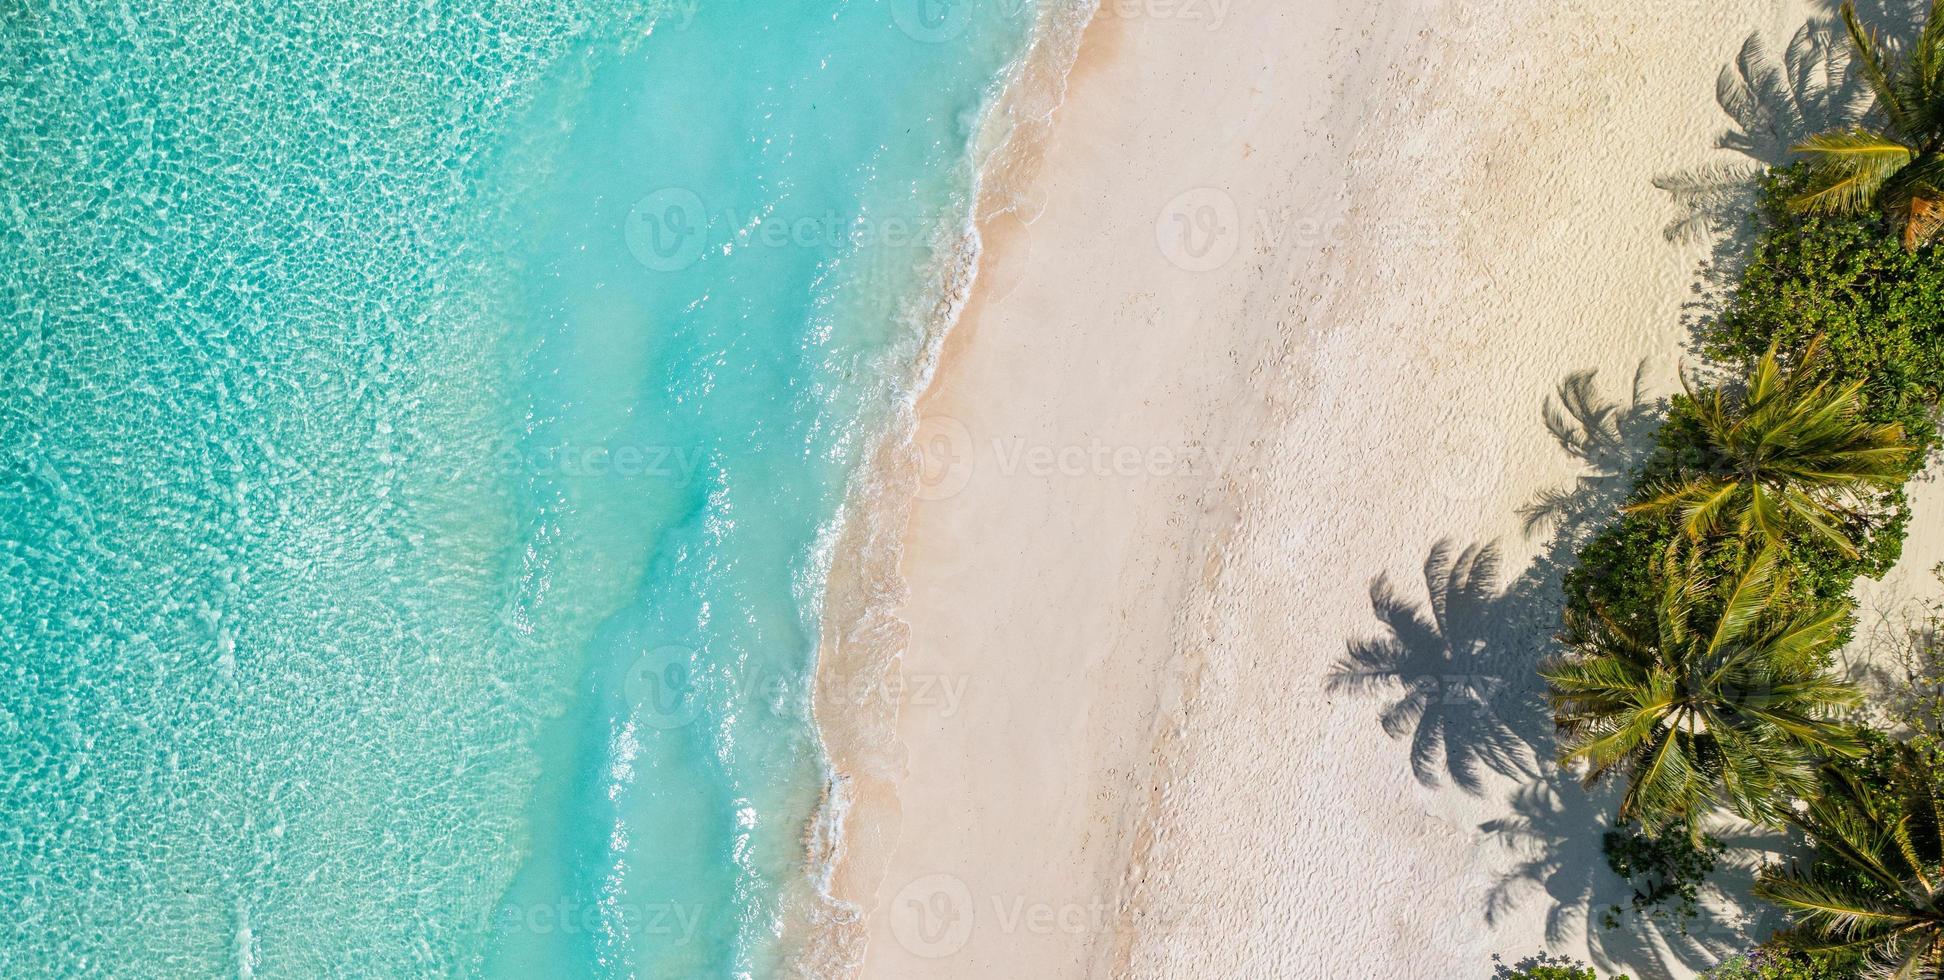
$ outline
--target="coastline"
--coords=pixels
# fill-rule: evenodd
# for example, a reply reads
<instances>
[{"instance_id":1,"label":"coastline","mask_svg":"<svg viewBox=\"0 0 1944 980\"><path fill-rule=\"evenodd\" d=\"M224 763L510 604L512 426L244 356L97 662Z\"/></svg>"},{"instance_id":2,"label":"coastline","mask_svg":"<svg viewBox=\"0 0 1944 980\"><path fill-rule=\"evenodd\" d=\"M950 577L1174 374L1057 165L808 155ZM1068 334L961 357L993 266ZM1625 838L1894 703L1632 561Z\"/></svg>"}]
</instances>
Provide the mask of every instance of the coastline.
<instances>
[{"instance_id":1,"label":"coastline","mask_svg":"<svg viewBox=\"0 0 1944 980\"><path fill-rule=\"evenodd\" d=\"M1576 372L1597 370L1589 391L1620 407L1639 367L1646 399L1672 392L1706 246L1661 237L1678 210L1654 178L1724 161L1713 81L1752 31L1778 51L1811 11L1790 0L1613 11L1582 1L1479 13L1425 1L1335 4L1327 13L1236 9L1219 28L1102 14L1089 27L1026 207L980 222L978 271L919 404L921 459L887 446L918 500L879 502L903 541L846 542L877 612L844 631L827 615L820 690L880 671L902 708L867 721L882 742L826 737L851 805L830 890L847 906L846 947L869 977L1459 976L1544 948L1651 976L1691 976L1694 962L1655 936L1589 934L1585 914L1617 897L1594 885L1602 804L1563 792L1539 753L1546 736L1514 724L1503 754L1465 753L1463 733L1427 727L1435 709L1391 723L1401 692L1333 688L1330 672L1360 645L1399 640L1375 603L1442 631L1443 687L1457 700L1531 695L1531 666L1557 620L1555 541L1526 527L1521 509L1562 488L1597 512L1612 465L1563 452L1541 413ZM1157 226L1212 202L1238 237L1233 255L1208 267ZM1892 581L1859 589L1866 603L1900 603L1925 586L1910 570L1939 555L1937 535L1916 534ZM1932 483L1914 488L1921 515L1944 505ZM890 652L861 671L856 644ZM822 694L818 717L855 702Z\"/></svg>"},{"instance_id":2,"label":"coastline","mask_svg":"<svg viewBox=\"0 0 1944 980\"><path fill-rule=\"evenodd\" d=\"M927 478L927 460L916 448L923 437L922 404L971 303L980 290L993 288L985 262L1001 224L1032 208L1029 192L1096 0L1061 0L1043 7L1026 52L996 89L973 147L971 210L959 240L940 249L939 267L923 279L937 286L920 294L906 321L923 338L896 391L905 392L847 492L826 578L813 710L827 763L826 792L805 830L808 893L799 904L808 917L792 924L804 934L790 964L791 975L822 978L855 975L863 965L869 903L896 839L900 822L897 792L906 758L896 732L899 709L908 699L898 668L909 633L898 611L909 595L902 569L911 510Z\"/></svg>"},{"instance_id":3,"label":"coastline","mask_svg":"<svg viewBox=\"0 0 1944 980\"><path fill-rule=\"evenodd\" d=\"M1296 258L1236 242L1215 269L1158 237L1174 200L1227 177L1234 145L1196 140L1182 159L1144 170L1122 164L1148 127L1185 135L1206 124L1210 100L1225 113L1267 113L1271 99L1218 92L1201 79L1203 67L1239 58L1226 49L1256 26L1199 24L1102 14L1089 27L1036 195L1046 203L1035 221L986 221L980 275L921 404L932 478L922 484L902 550L910 594L898 625L912 637L901 663L907 681L963 682L960 702L910 705L897 721L903 777L888 784L905 829L895 840L876 840L877 888L856 900L868 912L866 976L1099 975L1143 914L1130 899L1139 883L1135 832L1160 797L1155 772L1199 673L1184 607L1219 574L1219 543L1234 525L1240 482L1277 407L1266 382L1294 355L1277 322L1252 315ZM1301 186L1252 205L1264 213L1302 199L1327 221L1339 156L1328 146L1355 128L1337 93L1369 84L1382 62L1365 62L1309 85L1274 122L1291 123L1284 140L1308 144ZM1358 48L1338 35L1395 37L1403 29L1397 11L1360 7L1339 10L1343 24L1320 24L1283 10L1256 43L1288 46L1283 57L1347 60ZM1130 295L1103 318L1097 286ZM1117 345L1116 328L1144 329L1140 345ZM1274 172L1278 153L1251 163Z\"/></svg>"}]
</instances>

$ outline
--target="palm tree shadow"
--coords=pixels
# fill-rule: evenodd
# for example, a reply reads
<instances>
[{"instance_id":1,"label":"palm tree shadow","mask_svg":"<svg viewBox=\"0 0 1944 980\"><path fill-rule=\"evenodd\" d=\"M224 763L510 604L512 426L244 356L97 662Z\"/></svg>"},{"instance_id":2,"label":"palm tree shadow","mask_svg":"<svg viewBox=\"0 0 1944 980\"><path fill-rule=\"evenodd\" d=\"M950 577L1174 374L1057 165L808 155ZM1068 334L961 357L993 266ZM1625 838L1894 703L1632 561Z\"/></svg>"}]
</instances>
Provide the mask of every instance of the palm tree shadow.
<instances>
[{"instance_id":1,"label":"palm tree shadow","mask_svg":"<svg viewBox=\"0 0 1944 980\"><path fill-rule=\"evenodd\" d=\"M1756 235L1755 216L1763 173L1793 161L1792 147L1815 133L1857 123L1866 115L1870 101L1866 84L1851 68L1851 48L1843 28L1830 16L1811 19L1798 30L1778 57L1758 31L1746 37L1734 60L1719 71L1715 99L1731 125L1718 136L1715 148L1732 153L1731 157L1654 178L1652 184L1669 194L1679 211L1663 231L1669 242L1711 242L1711 254L1703 263L1686 318L1693 329L1715 314L1746 266Z\"/></svg>"},{"instance_id":2,"label":"palm tree shadow","mask_svg":"<svg viewBox=\"0 0 1944 980\"><path fill-rule=\"evenodd\" d=\"M1531 746L1535 721L1524 698L1507 698L1507 665L1495 636L1501 620L1500 555L1495 545L1473 545L1460 550L1446 539L1434 545L1422 568L1429 603L1421 609L1404 597L1385 574L1371 582L1372 612L1385 628L1383 637L1350 641L1345 655L1332 669L1327 682L1330 692L1364 695L1398 688L1403 693L1379 715L1381 727L1392 738L1410 736L1410 764L1418 781L1435 787L1445 774L1460 788L1475 795L1485 791L1487 771L1514 778L1537 774Z\"/></svg>"},{"instance_id":3,"label":"palm tree shadow","mask_svg":"<svg viewBox=\"0 0 1944 980\"><path fill-rule=\"evenodd\" d=\"M1392 738L1410 738L1412 774L1424 785L1437 786L1445 780L1476 796L1487 791L1490 774L1529 781L1542 775L1541 759L1551 755L1550 724L1532 668L1550 649L1559 618L1561 580L1578 546L1625 498L1633 471L1650 444L1661 406L1644 395L1645 360L1636 368L1625 401L1602 397L1595 370L1571 373L1542 407L1542 420L1562 449L1585 467L1572 485L1547 492L1522 510L1527 534L1550 533L1549 546L1514 580L1503 582L1501 552L1495 543L1459 546L1448 538L1433 545L1422 567L1426 601L1420 607L1384 574L1369 586L1373 613L1383 630L1377 637L1352 639L1326 679L1329 692L1363 697L1397 695L1378 715L1380 726Z\"/></svg>"},{"instance_id":4,"label":"palm tree shadow","mask_svg":"<svg viewBox=\"0 0 1944 980\"><path fill-rule=\"evenodd\" d=\"M1537 775L1508 795L1510 816L1480 824L1480 833L1519 856L1487 893L1486 922L1499 923L1523 902L1540 895L1549 903L1544 921L1548 942L1560 943L1581 932L1597 965L1645 980L1685 975L1712 966L1747 944L1770 923L1751 923L1742 913L1762 851L1780 849L1777 836L1753 833L1743 824L1719 833L1732 848L1714 873L1697 918L1684 923L1622 911L1611 928L1604 923L1606 910L1631 903L1632 887L1609 870L1600 845L1618 801L1614 787L1585 788L1549 762L1556 749L1541 705L1542 732L1533 742L1536 757L1548 760ZM1582 546L1628 501L1637 471L1651 449L1666 404L1645 395L1646 361L1640 363L1623 398L1603 397L1593 371L1569 374L1544 409L1543 419L1558 446L1585 467L1570 485L1544 492L1520 511L1528 535L1547 535L1545 548L1506 594L1518 597L1521 608L1509 610L1531 635L1545 637L1516 675L1528 698L1539 706L1543 686L1533 669L1539 658L1557 649L1549 635L1563 607L1562 579Z\"/></svg>"},{"instance_id":5,"label":"palm tree shadow","mask_svg":"<svg viewBox=\"0 0 1944 980\"><path fill-rule=\"evenodd\" d=\"M1480 824L1481 833L1518 855L1519 861L1488 890L1484 914L1488 924L1498 924L1518 908L1524 898L1539 889L1550 903L1545 919L1545 937L1550 944L1563 941L1577 929L1589 930L1591 910L1625 900L1627 885L1605 868L1597 843L1609 825L1610 802L1601 796L1580 791L1550 765L1546 775L1520 786L1510 797L1513 815Z\"/></svg>"},{"instance_id":6,"label":"palm tree shadow","mask_svg":"<svg viewBox=\"0 0 1944 980\"><path fill-rule=\"evenodd\" d=\"M1645 380L1649 364L1645 358L1636 367L1626 401L1604 400L1597 391L1597 372L1590 370L1571 373L1557 388L1555 400L1544 405L1544 423L1561 449L1581 462L1586 469L1571 486L1541 491L1534 501L1519 509L1527 535L1570 528L1575 548L1583 530L1604 521L1630 492L1633 474L1645 458L1662 404L1645 396Z\"/></svg>"},{"instance_id":7,"label":"palm tree shadow","mask_svg":"<svg viewBox=\"0 0 1944 980\"><path fill-rule=\"evenodd\" d=\"M1575 935L1584 935L1591 958L1604 971L1621 971L1640 980L1666 980L1711 968L1780 925L1777 913L1745 914L1753 904L1747 901L1764 854L1784 848L1783 836L1738 825L1715 832L1729 846L1702 893L1695 917L1682 923L1667 917L1647 917L1628 910L1635 889L1608 869L1601 843L1618 800L1613 787L1586 790L1558 769L1518 789L1510 799L1513 815L1481 824L1481 833L1518 856L1517 863L1486 893L1486 923L1499 924L1536 892L1550 904L1543 924L1547 944L1569 944Z\"/></svg>"},{"instance_id":8,"label":"palm tree shadow","mask_svg":"<svg viewBox=\"0 0 1944 980\"><path fill-rule=\"evenodd\" d=\"M1371 582L1371 609L1382 628L1376 637L1349 640L1327 683L1334 692L1395 695L1376 716L1388 736L1409 739L1412 772L1423 785L1450 784L1479 797L1509 783L1508 815L1479 825L1481 838L1512 853L1512 862L1488 890L1483 915L1496 925L1530 901L1545 901L1545 937L1555 945L1583 932L1595 960L1644 980L1673 976L1709 966L1746 944L1750 933L1731 900L1704 904L1700 915L1680 929L1666 919L1621 914L1614 929L1604 926L1602 912L1630 902L1633 887L1609 871L1600 847L1615 805L1611 789L1584 790L1550 762L1556 750L1536 664L1557 648L1553 638L1563 606L1563 579L1578 550L1627 501L1635 473L1651 447L1665 404L1646 395L1644 360L1617 398L1604 393L1594 370L1571 373L1542 407L1541 420L1561 450L1582 465L1569 485L1544 492L1520 511L1526 533L1546 543L1518 576L1502 582L1503 561L1496 545L1436 542L1423 565L1424 600L1415 600L1384 575ZM1754 867L1724 866L1714 878L1728 896L1746 892Z\"/></svg>"},{"instance_id":9,"label":"palm tree shadow","mask_svg":"<svg viewBox=\"0 0 1944 980\"><path fill-rule=\"evenodd\" d=\"M1930 0L1855 0L1859 18L1863 23L1894 39L1902 37L1908 33L1912 25L1921 23L1930 8ZM1841 0L1819 0L1819 5L1827 11L1827 16L1834 17L1841 6Z\"/></svg>"}]
</instances>

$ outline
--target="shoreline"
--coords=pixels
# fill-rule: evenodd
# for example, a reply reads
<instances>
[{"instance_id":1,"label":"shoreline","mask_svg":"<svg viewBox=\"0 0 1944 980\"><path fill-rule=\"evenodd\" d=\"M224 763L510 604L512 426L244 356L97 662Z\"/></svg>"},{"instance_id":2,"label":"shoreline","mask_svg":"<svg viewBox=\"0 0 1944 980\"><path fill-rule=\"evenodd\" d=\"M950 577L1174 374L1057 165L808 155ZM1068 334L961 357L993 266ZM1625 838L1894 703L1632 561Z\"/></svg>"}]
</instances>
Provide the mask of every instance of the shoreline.
<instances>
[{"instance_id":1,"label":"shoreline","mask_svg":"<svg viewBox=\"0 0 1944 980\"><path fill-rule=\"evenodd\" d=\"M1096 8L1097 0L1069 0L1045 8L1024 53L987 108L973 152L971 205L964 231L930 280L937 284L909 317L924 337L899 391L906 392L847 493L826 583L819 654L815 665L813 714L827 763L824 795L805 829L811 888L809 933L792 958L792 975L823 978L855 975L863 968L865 901L880 879L899 824L896 793L905 759L895 729L902 688L896 670L909 634L898 612L907 594L902 568L910 512L925 478L925 461L917 450L925 399L959 332L965 311L990 284L985 262L1002 223L1031 205L1025 198Z\"/></svg>"},{"instance_id":2,"label":"shoreline","mask_svg":"<svg viewBox=\"0 0 1944 980\"><path fill-rule=\"evenodd\" d=\"M1460 700L1531 695L1534 661L1557 624L1556 539L1527 529L1520 510L1563 488L1593 512L1611 491L1604 465L1562 450L1543 415L1580 371L1602 404L1623 406L1637 366L1648 400L1672 392L1705 244L1663 239L1676 207L1654 178L1736 158L1715 143L1729 123L1713 100L1715 76L1754 31L1779 52L1810 11L1794 0L1754 0L1683 10L1608 9L1586 0L1485 11L1417 0L1400 4L1345 2L1317 11L1240 10L1221 28L1106 15L1091 22L1033 188L1033 219L981 221L978 274L918 405L932 473L899 511L908 527L878 599L898 606L864 632L900 650L884 664L908 693L879 766L846 784L890 820L858 820L834 884L858 918L845 924L867 977L1465 976L1543 948L1645 976L1689 977L1694 965L1655 940L1586 929L1589 912L1619 900L1596 883L1601 802L1560 784L1545 760L1549 734L1516 723L1499 755L1467 747L1497 737L1437 705L1405 711L1402 690L1334 688L1331 674L1356 650L1394 648ZM1167 233L1210 206L1236 239L1227 260L1207 263ZM963 681L955 703L925 703L925 681ZM838 662L851 635L833 635L826 620L826 663ZM1909 558L1935 553L1940 543L1912 534Z\"/></svg>"},{"instance_id":3,"label":"shoreline","mask_svg":"<svg viewBox=\"0 0 1944 980\"><path fill-rule=\"evenodd\" d=\"M928 872L930 839L941 821L909 818L904 811L912 803L935 804L941 796L911 783L914 774L931 781L941 769L908 761L913 732L902 731L882 760L894 768L858 794L855 777L843 783L852 807L860 800L897 816L890 820L862 820L854 811L848 823L872 835L846 834L845 847L856 847L841 864L833 891L864 916L858 930L868 934L865 976L987 975L995 968L971 939L946 938L947 947L971 941L966 949L937 947L926 937L927 923L906 921L912 902L931 883L945 880L973 919L1016 919L1012 928L1002 924L994 946L1012 946L1017 940L1018 915L1048 910L1064 915L1078 911L1089 920L1087 946L1126 945L1113 937L1120 919L1138 917L1139 911L1122 906L1131 849L1128 836L1158 801L1148 775L1159 760L1192 672L1175 651L1188 645L1172 641L1146 644L1135 669L1101 698L1082 693L1074 710L1112 719L1094 728L1107 735L1060 733L1062 708L1056 699L1036 706L1042 737L1068 736L1062 748L1077 765L1048 767L1039 778L1057 780L1067 770L1102 774L1092 795L1107 800L1105 812L1065 813L1061 837L1084 841L1050 866L1060 870L1030 883L966 884L969 874ZM1198 395L1207 406L1203 424L1184 427L1173 406L1128 414L1132 426L1109 449L1141 448L1145 459L1165 449L1173 460L1198 458L1200 462L1176 463L1149 486L1148 515L1120 521L1127 526L1165 525L1166 539L1143 540L1136 550L1174 555L1167 570L1152 569L1153 577L1170 582L1178 599L1195 582L1215 573L1215 566L1202 570L1207 541L1218 539L1234 521L1236 485L1226 470L1257 450L1246 434L1260 431L1273 401L1258 389L1279 355L1270 353L1248 367L1235 352L1211 358L1194 343L1172 347L1173 354L1197 355ZM938 478L944 485L920 485L920 501L906 504L912 517L899 556L905 565L935 563L959 534L922 526L920 511L930 505L946 506L980 476L1018 466L1017 457L1008 463L1005 443L1019 441L1015 417L990 429L975 419L976 405L960 403L945 380L974 355L990 318L1009 315L998 310L1036 271L1035 230L1017 208L980 221L980 265L976 282L957 323L944 338L936 376L918 405L926 418L919 431L949 443ZM1139 66L1122 51L1130 37L1151 26L1136 18L1100 16L1093 19L1068 78L1073 91L1089 87L1094 129L1123 127L1136 112L1116 97ZM1196 272L1178 266L1185 259L1156 249L1155 213L1176 190L1174 176L1160 178L1167 193L1157 198L1150 187L1134 197L1154 206L1122 226L1122 249L1178 278L1169 300L1174 312L1192 322L1200 292L1223 290ZM965 659L937 671L929 658L912 667L926 650L909 650L898 659L906 674L967 679L985 696L987 709L1024 699L1025 691L999 692ZM912 626L903 613L939 607L926 595L911 596L902 577L889 588L903 591L900 613L862 631L902 637L921 629L920 639L906 646L933 647L924 638L937 631L931 621ZM1050 964L1068 958L1060 950L1069 936L1052 934L996 969L1027 975L1067 975ZM1045 209L1062 197L1069 203L1086 194L1091 181L1067 173L1066 188L1036 189ZM928 841L917 856L897 853L910 836L878 833L886 827L909 823ZM1159 380L1177 368L1170 352L1150 353L1140 366L1142 375ZM1147 610L1161 615L1147 625L1151 636L1162 636L1185 628L1165 603ZM939 723L953 720L919 712L920 718L902 717L903 727L924 729L918 741L932 745ZM828 686L844 644L827 632L822 686ZM1036 440L1030 449L1072 450L1084 445L1071 433ZM1077 143L1068 114L1077 111L1070 91L1057 140ZM1248 278L1251 256L1240 253L1224 264L1236 279ZM1091 334L1061 352L1083 360L1100 338ZM1235 379L1249 378L1251 397L1238 402L1229 397ZM1017 797L987 794L993 813L1002 813ZM1011 740L1017 755L1031 755L1036 735ZM1078 892L1061 894L1060 878L1077 871ZM1322 117L1333 102L1328 97L1305 107ZM1171 429L1170 438L1157 442L1148 427ZM1315 179L1311 189L1321 193L1331 184L1327 176ZM1095 132L1093 145L1125 135ZM972 845L973 853L990 853L995 841ZM1082 604L1106 611L1117 603L1102 601ZM1175 108L1192 117L1195 107L1178 101ZM1002 896L1011 897L1014 909L1000 907ZM991 898L992 908L971 908ZM965 472L952 470L956 463L967 463ZM1217 43L1234 35L1207 38Z\"/></svg>"}]
</instances>

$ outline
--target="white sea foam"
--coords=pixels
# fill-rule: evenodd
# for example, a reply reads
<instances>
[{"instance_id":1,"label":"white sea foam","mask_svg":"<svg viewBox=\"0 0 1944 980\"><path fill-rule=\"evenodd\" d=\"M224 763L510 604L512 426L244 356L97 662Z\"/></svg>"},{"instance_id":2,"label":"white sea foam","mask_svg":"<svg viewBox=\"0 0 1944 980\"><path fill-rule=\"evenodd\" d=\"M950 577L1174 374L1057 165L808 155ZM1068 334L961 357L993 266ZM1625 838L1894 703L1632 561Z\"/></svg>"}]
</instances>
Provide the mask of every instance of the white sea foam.
<instances>
[{"instance_id":1,"label":"white sea foam","mask_svg":"<svg viewBox=\"0 0 1944 980\"><path fill-rule=\"evenodd\" d=\"M900 569L903 537L920 477L914 438L918 430L919 403L937 371L944 344L970 299L981 267L983 224L1027 207L1026 190L1098 0L1050 0L1039 11L1028 46L991 89L971 129L978 133L968 153L969 191L962 220L934 252L938 261L922 275L900 317L915 340L903 365L888 372L890 414L880 428L871 462L855 471L844 506L827 537L839 550L826 565L822 655L817 666L821 690L847 690L860 677L872 685L897 672L906 632L897 612L907 594ZM846 829L853 819L880 820L890 815L880 811L857 814L856 780L862 775L882 779L889 773L888 757L895 749L896 702L862 706L820 697L817 718L826 758L826 790L805 831L809 893L808 928L790 964L795 975L831 980L855 975L861 967L866 945L864 910L839 885L851 854Z\"/></svg>"}]
</instances>

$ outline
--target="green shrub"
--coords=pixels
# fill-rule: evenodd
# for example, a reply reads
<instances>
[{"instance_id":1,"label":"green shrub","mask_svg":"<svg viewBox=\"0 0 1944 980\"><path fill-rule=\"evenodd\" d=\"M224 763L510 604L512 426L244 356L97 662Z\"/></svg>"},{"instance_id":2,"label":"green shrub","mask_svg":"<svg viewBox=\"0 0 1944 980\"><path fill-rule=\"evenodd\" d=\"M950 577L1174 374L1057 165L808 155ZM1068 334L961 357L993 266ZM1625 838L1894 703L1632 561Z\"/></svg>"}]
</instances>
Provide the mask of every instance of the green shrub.
<instances>
[{"instance_id":1,"label":"green shrub","mask_svg":"<svg viewBox=\"0 0 1944 980\"><path fill-rule=\"evenodd\" d=\"M1791 214L1784 201L1805 179L1800 167L1772 175L1762 201L1762 233L1727 309L1700 336L1702 351L1723 364L1737 364L1756 358L1778 337L1785 350L1797 350L1820 333L1831 347L1831 373L1842 380L1864 379L1876 419L1903 422L1914 433L1930 430L1930 410L1944 391L1944 263L1937 245L1909 252L1873 218Z\"/></svg>"},{"instance_id":2,"label":"green shrub","mask_svg":"<svg viewBox=\"0 0 1944 980\"><path fill-rule=\"evenodd\" d=\"M1778 339L1784 351L1799 352L1815 335L1822 334L1830 348L1825 367L1835 381L1865 379L1866 418L1901 422L1919 450L1909 461L1910 476L1921 470L1939 439L1933 417L1944 382L1944 246L1907 251L1872 219L1791 214L1783 203L1803 179L1798 171L1773 176L1764 192L1760 235L1742 279L1721 315L1700 329L1701 351L1725 367L1742 368L1754 362ZM1631 515L1618 517L1585 544L1564 585L1568 604L1585 612L1597 605L1620 617L1651 609L1657 592L1652 583L1657 558L1676 540L1678 531L1667 520ZM1792 539L1788 561L1800 595L1822 602L1846 595L1858 575L1880 576L1898 561L1910 516L1905 491L1889 494L1885 516L1853 527L1863 555L1852 560L1824 542ZM1653 448L1635 476L1636 487L1661 483L1700 463L1705 442L1687 395L1676 395ZM1716 548L1706 559L1720 570L1734 566L1734 548Z\"/></svg>"},{"instance_id":3,"label":"green shrub","mask_svg":"<svg viewBox=\"0 0 1944 980\"><path fill-rule=\"evenodd\" d=\"M1940 441L1936 413L1944 388L1944 244L1908 251L1873 218L1791 214L1784 203L1806 178L1801 167L1772 173L1764 190L1754 246L1722 313L1697 328L1696 348L1720 368L1743 373L1775 343L1785 354L1798 355L1814 337L1822 336L1830 351L1821 368L1837 384L1863 380L1864 416L1872 422L1899 422L1918 451L1908 459L1906 481L1922 470ZM1655 615L1661 560L1672 547L1690 547L1670 518L1620 514L1582 544L1563 585L1568 609L1624 620ZM1821 603L1846 597L1858 576L1879 577L1899 560L1910 517L1907 494L1902 487L1885 495L1882 510L1843 529L1861 552L1855 558L1820 540L1792 534L1785 550L1792 602ZM1623 835L1609 834L1605 850L1613 869L1636 884L1636 909L1673 899L1679 916L1711 864L1706 853L1662 854ZM1890 706L1891 719L1911 731L1914 750L1944 778L1944 649L1934 622L1905 666L1914 683L1906 704ZM1689 396L1676 395L1651 449L1633 476L1635 488L1660 485L1701 463L1708 446ZM1860 956L1809 958L1767 945L1704 973L1706 980L1853 980L1860 975ZM1498 980L1598 980L1594 971L1575 961L1541 956L1496 968ZM1872 790L1888 790L1892 741L1877 733L1870 754L1847 769ZM1730 536L1705 541L1693 559L1718 578L1741 564L1741 545ZM1854 872L1820 852L1809 860L1834 883Z\"/></svg>"},{"instance_id":4,"label":"green shrub","mask_svg":"<svg viewBox=\"0 0 1944 980\"><path fill-rule=\"evenodd\" d=\"M1747 955L1734 957L1701 975L1700 980L1853 980L1855 974L1847 969L1824 967L1798 955L1776 950L1759 949Z\"/></svg>"},{"instance_id":5,"label":"green shrub","mask_svg":"<svg viewBox=\"0 0 1944 980\"><path fill-rule=\"evenodd\" d=\"M1699 891L1727 846L1713 835L1703 835L1698 845L1688 834L1674 833L1650 837L1629 822L1609 831L1603 836L1602 849L1610 869L1634 888L1631 907L1635 913L1649 918L1668 918L1685 935L1687 924L1699 915ZM1622 907L1614 904L1602 915L1602 924L1610 929L1619 927Z\"/></svg>"},{"instance_id":6,"label":"green shrub","mask_svg":"<svg viewBox=\"0 0 1944 980\"><path fill-rule=\"evenodd\" d=\"M1504 964L1496 954L1493 958L1495 966L1492 980L1600 980L1595 971L1581 962L1561 956L1552 956L1544 953L1524 958L1511 965ZM1619 975L1610 980L1630 980L1625 975Z\"/></svg>"}]
</instances>

